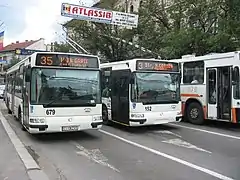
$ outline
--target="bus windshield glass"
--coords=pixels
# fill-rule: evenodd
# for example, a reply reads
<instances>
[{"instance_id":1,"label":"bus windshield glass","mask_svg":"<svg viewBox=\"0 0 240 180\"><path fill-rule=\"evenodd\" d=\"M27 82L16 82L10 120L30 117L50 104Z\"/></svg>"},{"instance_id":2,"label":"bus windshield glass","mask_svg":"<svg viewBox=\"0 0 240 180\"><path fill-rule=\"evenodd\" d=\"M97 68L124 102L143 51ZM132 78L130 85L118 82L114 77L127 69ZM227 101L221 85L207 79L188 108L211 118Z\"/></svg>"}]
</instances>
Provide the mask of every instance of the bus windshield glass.
<instances>
[{"instance_id":1,"label":"bus windshield glass","mask_svg":"<svg viewBox=\"0 0 240 180\"><path fill-rule=\"evenodd\" d=\"M100 72L96 70L77 70L57 69L37 68L32 69L31 88L31 104L34 104L48 106L61 106L59 107L68 106L94 106L99 103L101 103L100 78Z\"/></svg>"},{"instance_id":2,"label":"bus windshield glass","mask_svg":"<svg viewBox=\"0 0 240 180\"><path fill-rule=\"evenodd\" d=\"M4 78L0 78L0 85L5 85Z\"/></svg>"},{"instance_id":3,"label":"bus windshield glass","mask_svg":"<svg viewBox=\"0 0 240 180\"><path fill-rule=\"evenodd\" d=\"M167 103L178 103L180 100L180 75L176 73L161 73L155 72L157 73L147 72L136 72L138 73L134 73L134 81L132 85L132 90L131 94L133 103L134 102L141 102L144 104L148 104Z\"/></svg>"}]
</instances>

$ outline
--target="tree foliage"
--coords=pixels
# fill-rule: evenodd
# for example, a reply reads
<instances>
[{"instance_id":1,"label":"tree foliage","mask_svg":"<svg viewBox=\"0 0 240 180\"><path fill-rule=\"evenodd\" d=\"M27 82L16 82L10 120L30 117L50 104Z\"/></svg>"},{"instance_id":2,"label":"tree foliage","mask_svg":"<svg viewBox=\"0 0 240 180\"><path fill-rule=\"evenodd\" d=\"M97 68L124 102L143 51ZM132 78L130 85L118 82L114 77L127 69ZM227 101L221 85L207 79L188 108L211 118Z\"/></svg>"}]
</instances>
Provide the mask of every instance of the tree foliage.
<instances>
[{"instance_id":1,"label":"tree foliage","mask_svg":"<svg viewBox=\"0 0 240 180\"><path fill-rule=\"evenodd\" d=\"M10 61L10 63L5 66L4 67L4 71L5 71L10 68L16 64L21 60L19 59L14 55L12 55L12 57Z\"/></svg>"},{"instance_id":2,"label":"tree foliage","mask_svg":"<svg viewBox=\"0 0 240 180\"><path fill-rule=\"evenodd\" d=\"M157 48L156 51L160 53L165 58L178 58L185 54L194 53L198 55L202 55L213 52L222 52L233 51L240 46L239 38L240 34L237 24L240 24L238 12L239 12L240 1L236 0L210 0L212 1L204 0L199 1L191 0L172 0L170 4L163 4L158 0L149 0L144 3L140 10L140 23L139 28L141 28L145 38L143 42L147 40L156 39L152 44L148 44L148 48L152 49ZM149 27L155 26L154 31L150 31L146 28L142 27L147 19L151 25Z\"/></svg>"},{"instance_id":3,"label":"tree foliage","mask_svg":"<svg viewBox=\"0 0 240 180\"><path fill-rule=\"evenodd\" d=\"M100 55L108 61L115 61L122 60L136 56L150 55L144 53L139 49L122 41L122 39L132 42L151 50L159 54L164 58L168 59L173 58L178 58L185 54L190 54L194 53L198 55L202 55L214 52L223 52L234 51L240 47L240 0L203 0L199 1L193 0L172 0L167 4L163 4L163 0L144 0L139 9L139 24L137 29L130 29L104 24L90 22L77 20L68 21L65 26L69 29L71 38L81 45L91 53ZM121 8L116 9L116 0L103 0L99 8L113 9L123 11ZM63 44L55 46L60 51L69 51L72 49L67 45Z\"/></svg>"},{"instance_id":4,"label":"tree foliage","mask_svg":"<svg viewBox=\"0 0 240 180\"><path fill-rule=\"evenodd\" d=\"M66 52L66 53L70 52L74 52L74 50L70 45L65 42L59 42L61 43L55 42L54 45L54 51L57 52Z\"/></svg>"}]
</instances>

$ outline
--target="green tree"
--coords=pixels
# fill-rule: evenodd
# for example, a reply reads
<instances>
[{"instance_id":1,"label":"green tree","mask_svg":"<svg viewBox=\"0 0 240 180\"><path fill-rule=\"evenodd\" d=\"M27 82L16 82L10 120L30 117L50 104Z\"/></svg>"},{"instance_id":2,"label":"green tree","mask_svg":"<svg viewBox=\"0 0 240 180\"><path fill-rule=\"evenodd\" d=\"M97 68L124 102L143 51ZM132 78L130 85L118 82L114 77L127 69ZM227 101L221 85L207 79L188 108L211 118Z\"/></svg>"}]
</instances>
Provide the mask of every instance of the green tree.
<instances>
[{"instance_id":1,"label":"green tree","mask_svg":"<svg viewBox=\"0 0 240 180\"><path fill-rule=\"evenodd\" d=\"M67 43L66 42L62 42L58 43L59 42L54 42L54 51L57 52L64 52L69 53L70 52L74 52L73 48Z\"/></svg>"},{"instance_id":2,"label":"green tree","mask_svg":"<svg viewBox=\"0 0 240 180\"><path fill-rule=\"evenodd\" d=\"M149 49L155 49L155 51L162 55L163 58L178 58L185 54L194 53L198 55L202 55L213 52L223 52L234 51L239 45L239 38L240 34L239 29L239 8L240 0L210 0L212 1L204 0L199 1L191 0L172 0L170 4L163 4L163 1L155 0L147 0L142 4L140 11L140 18L138 34L145 37L141 39L141 43L145 43ZM145 28L145 24L147 24L147 28Z\"/></svg>"},{"instance_id":3,"label":"green tree","mask_svg":"<svg viewBox=\"0 0 240 180\"><path fill-rule=\"evenodd\" d=\"M240 35L240 0L203 0L199 1L193 0L172 0L166 5L163 0L144 0L138 12L139 20L138 28L134 29L128 29L120 27L97 23L75 20L67 22L65 26L71 30L70 37L80 44L86 49L93 54L99 54L108 61L113 61L122 60L136 56L150 55L144 53L135 47L121 41L123 39L127 41L135 43L161 55L165 59L180 58L182 55L189 54L203 55L214 52L223 52L234 51L240 47L239 41ZM116 2L115 0L103 0L99 8L114 9ZM115 10L123 11L123 9L117 9ZM117 37L118 39L112 38Z\"/></svg>"},{"instance_id":4,"label":"green tree","mask_svg":"<svg viewBox=\"0 0 240 180\"><path fill-rule=\"evenodd\" d=\"M11 59L9 64L5 66L4 65L4 69L5 71L10 68L16 64L21 60L19 59L14 55L13 55Z\"/></svg>"}]
</instances>

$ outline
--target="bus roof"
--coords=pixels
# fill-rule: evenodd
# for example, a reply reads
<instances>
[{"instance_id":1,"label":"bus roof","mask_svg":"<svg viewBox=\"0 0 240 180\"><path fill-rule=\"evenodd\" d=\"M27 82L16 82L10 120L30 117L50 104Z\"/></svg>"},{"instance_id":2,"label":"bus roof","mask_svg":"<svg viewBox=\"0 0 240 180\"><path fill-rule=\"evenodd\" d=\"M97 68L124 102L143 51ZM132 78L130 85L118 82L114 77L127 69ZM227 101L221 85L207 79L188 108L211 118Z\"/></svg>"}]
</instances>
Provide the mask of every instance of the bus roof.
<instances>
[{"instance_id":1,"label":"bus roof","mask_svg":"<svg viewBox=\"0 0 240 180\"><path fill-rule=\"evenodd\" d=\"M115 62L105 63L100 64L100 65L101 68L110 67L115 65L119 65L128 63L131 64L135 64L138 60L142 60L146 61L150 60L148 61L160 61L165 62L163 61L167 62L171 62L168 60L157 59L151 58L137 58L133 59L125 60Z\"/></svg>"},{"instance_id":2,"label":"bus roof","mask_svg":"<svg viewBox=\"0 0 240 180\"><path fill-rule=\"evenodd\" d=\"M176 62L180 63L187 62L192 61L190 62L197 61L208 61L212 60L221 59L231 58L238 57L240 61L240 55L239 57L240 51L234 51L236 52L220 53L212 53L205 55L201 56L189 55L185 55L181 57L183 58L179 59L173 59L169 61L172 62Z\"/></svg>"},{"instance_id":3,"label":"bus roof","mask_svg":"<svg viewBox=\"0 0 240 180\"><path fill-rule=\"evenodd\" d=\"M30 60L29 62L29 58L34 58L38 55L36 54L62 54L73 55L82 56L91 57L95 57L99 59L99 57L95 55L83 54L76 53L72 53L56 52L49 52L45 51L47 52L39 51L41 52L35 52L32 54L23 59L19 62L14 65L7 70L6 74L13 72L18 69L19 69L19 66L23 64L27 65L32 63L31 62Z\"/></svg>"},{"instance_id":4,"label":"bus roof","mask_svg":"<svg viewBox=\"0 0 240 180\"><path fill-rule=\"evenodd\" d=\"M169 63L173 63L171 64L175 63L178 64L175 62L170 62L169 60L165 60L150 58L136 58L134 59L127 60L121 61L108 63L104 63L100 64L100 68L102 69L103 68L112 68L112 70L117 70L130 69L132 71L136 71L137 69L137 61L141 61L145 62L150 61L148 62L152 64L155 61L161 63L163 63L167 65ZM150 70L151 69L149 65L149 68L146 69ZM146 70L145 68L144 66L144 70ZM157 70L152 70L155 71Z\"/></svg>"}]
</instances>

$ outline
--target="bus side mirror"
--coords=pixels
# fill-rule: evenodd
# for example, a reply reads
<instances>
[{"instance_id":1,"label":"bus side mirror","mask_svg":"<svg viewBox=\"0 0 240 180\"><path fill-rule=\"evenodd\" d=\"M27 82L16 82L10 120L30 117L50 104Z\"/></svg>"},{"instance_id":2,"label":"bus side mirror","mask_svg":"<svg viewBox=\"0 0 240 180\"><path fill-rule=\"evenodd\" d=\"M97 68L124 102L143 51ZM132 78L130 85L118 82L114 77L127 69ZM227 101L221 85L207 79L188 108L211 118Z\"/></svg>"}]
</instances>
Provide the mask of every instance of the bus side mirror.
<instances>
[{"instance_id":1,"label":"bus side mirror","mask_svg":"<svg viewBox=\"0 0 240 180\"><path fill-rule=\"evenodd\" d=\"M26 92L26 87L24 86L22 90L23 90L23 94L27 93Z\"/></svg>"},{"instance_id":2,"label":"bus side mirror","mask_svg":"<svg viewBox=\"0 0 240 180\"><path fill-rule=\"evenodd\" d=\"M30 82L31 78L31 69L26 69L25 78L25 82Z\"/></svg>"}]
</instances>

